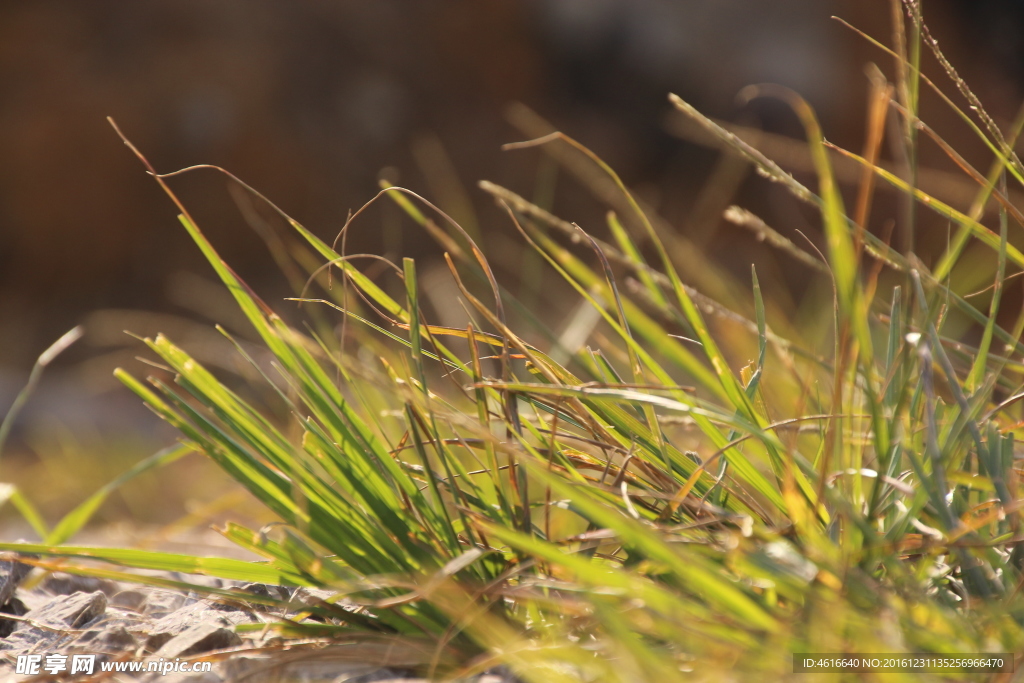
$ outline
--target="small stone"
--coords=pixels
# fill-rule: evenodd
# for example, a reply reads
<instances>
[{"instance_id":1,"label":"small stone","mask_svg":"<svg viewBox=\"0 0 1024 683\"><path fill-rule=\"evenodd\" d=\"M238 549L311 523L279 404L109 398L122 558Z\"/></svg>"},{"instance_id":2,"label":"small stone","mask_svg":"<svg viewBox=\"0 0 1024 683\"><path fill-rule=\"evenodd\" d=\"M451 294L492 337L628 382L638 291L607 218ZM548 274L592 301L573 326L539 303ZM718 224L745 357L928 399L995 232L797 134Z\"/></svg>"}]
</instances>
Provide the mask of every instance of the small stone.
<instances>
[{"instance_id":1,"label":"small stone","mask_svg":"<svg viewBox=\"0 0 1024 683\"><path fill-rule=\"evenodd\" d=\"M258 596L280 601L289 601L292 597L293 591L286 587L256 583L250 583L240 586L239 590Z\"/></svg>"},{"instance_id":2,"label":"small stone","mask_svg":"<svg viewBox=\"0 0 1024 683\"><path fill-rule=\"evenodd\" d=\"M249 583L240 587L240 590L257 596L278 598L276 589L272 595L270 586L260 583Z\"/></svg>"},{"instance_id":3,"label":"small stone","mask_svg":"<svg viewBox=\"0 0 1024 683\"><path fill-rule=\"evenodd\" d=\"M166 643L188 630L201 625L230 628L242 623L251 623L255 620L247 613L239 610L229 611L220 606L214 606L204 602L197 602L185 606L178 610L161 618L149 627L145 647L147 651L152 652L162 649Z\"/></svg>"},{"instance_id":4,"label":"small stone","mask_svg":"<svg viewBox=\"0 0 1024 683\"><path fill-rule=\"evenodd\" d=\"M293 592L290 598L291 605L295 607L310 606L314 606L327 601L335 596L338 592L329 590L303 587L300 587Z\"/></svg>"},{"instance_id":5,"label":"small stone","mask_svg":"<svg viewBox=\"0 0 1024 683\"><path fill-rule=\"evenodd\" d=\"M241 639L233 629L226 628L215 623L200 623L189 628L167 641L154 655L168 659L188 656L241 645Z\"/></svg>"},{"instance_id":6,"label":"small stone","mask_svg":"<svg viewBox=\"0 0 1024 683\"><path fill-rule=\"evenodd\" d=\"M0 605L5 605L13 598L16 588L25 577L31 572L32 566L11 560L2 560L0 563Z\"/></svg>"},{"instance_id":7,"label":"small stone","mask_svg":"<svg viewBox=\"0 0 1024 683\"><path fill-rule=\"evenodd\" d=\"M102 628L91 629L81 634L74 640L73 645L77 649L96 652L122 652L128 650L135 650L137 646L136 639L128 629L131 624L123 622L119 624L115 622L96 624Z\"/></svg>"},{"instance_id":8,"label":"small stone","mask_svg":"<svg viewBox=\"0 0 1024 683\"><path fill-rule=\"evenodd\" d=\"M135 589L125 589L117 592L110 596L110 604L119 607L138 612L142 612L147 602L149 596L142 591Z\"/></svg>"},{"instance_id":9,"label":"small stone","mask_svg":"<svg viewBox=\"0 0 1024 683\"><path fill-rule=\"evenodd\" d=\"M57 628L67 628L76 629L90 622L105 612L108 603L106 595L102 592L98 591L90 593L79 592L69 596L59 596L42 606L32 610L23 616L27 619Z\"/></svg>"},{"instance_id":10,"label":"small stone","mask_svg":"<svg viewBox=\"0 0 1024 683\"><path fill-rule=\"evenodd\" d=\"M0 643L0 649L14 652L27 651L61 651L76 637L75 630L93 621L105 612L107 605L107 598L101 591L92 593L76 593L70 596L58 596L22 615L25 620L16 622L13 632ZM32 624L40 624L46 628L38 628Z\"/></svg>"},{"instance_id":11,"label":"small stone","mask_svg":"<svg viewBox=\"0 0 1024 683\"><path fill-rule=\"evenodd\" d=\"M115 594L121 590L121 585L111 580L87 576L74 575L61 572L53 572L41 583L41 587L49 593L57 595L69 595L79 592L90 593L100 591L109 597Z\"/></svg>"},{"instance_id":12,"label":"small stone","mask_svg":"<svg viewBox=\"0 0 1024 683\"><path fill-rule=\"evenodd\" d=\"M478 678L476 679L477 683L520 683L520 679L515 676L507 667L500 665L488 670Z\"/></svg>"},{"instance_id":13,"label":"small stone","mask_svg":"<svg viewBox=\"0 0 1024 683\"><path fill-rule=\"evenodd\" d=\"M8 602L0 607L0 614L9 614L15 616L22 616L28 612L27 606L18 598L11 598ZM17 627L18 622L14 620L4 619L0 618L0 638L6 638L12 634Z\"/></svg>"},{"instance_id":14,"label":"small stone","mask_svg":"<svg viewBox=\"0 0 1024 683\"><path fill-rule=\"evenodd\" d=\"M149 593L141 607L142 612L147 615L156 618L161 618L174 612L189 604L197 602L196 600L188 598L184 594L163 590L155 590Z\"/></svg>"}]
</instances>

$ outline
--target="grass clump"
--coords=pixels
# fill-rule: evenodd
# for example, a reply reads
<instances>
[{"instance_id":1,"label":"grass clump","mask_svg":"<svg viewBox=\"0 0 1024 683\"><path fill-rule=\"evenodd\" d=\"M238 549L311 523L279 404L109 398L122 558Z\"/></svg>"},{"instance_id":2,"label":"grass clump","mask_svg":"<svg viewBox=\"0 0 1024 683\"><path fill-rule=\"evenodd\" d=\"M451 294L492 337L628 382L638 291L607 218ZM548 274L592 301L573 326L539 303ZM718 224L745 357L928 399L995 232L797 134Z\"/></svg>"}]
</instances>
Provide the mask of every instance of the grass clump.
<instances>
[{"instance_id":1,"label":"grass clump","mask_svg":"<svg viewBox=\"0 0 1024 683\"><path fill-rule=\"evenodd\" d=\"M226 265L164 180L139 156L180 209L180 220L263 342L258 356L239 343L237 351L261 373L274 400L265 405L234 390L165 336L144 340L165 371L144 382L119 369L117 377L182 434L184 446L206 454L277 515L281 523L259 530L229 524L222 533L266 560L253 563L138 551L4 544L2 549L298 586L328 587L337 597L275 627L288 637L402 644L424 654L418 664L431 675L456 677L503 663L527 681L716 679L727 671L752 678L792 672L792 653L1018 652L1024 643L1023 567L1015 441L1020 424L1024 314L1007 330L998 323L1004 283L1024 258L1010 240L1006 182L1024 182L1012 145L984 114L982 127L943 95L996 157L988 174L968 173L978 184L976 207L964 214L915 188L916 172L893 173L878 166L879 129L863 156L827 144L811 108L790 90L759 85L743 97L777 97L790 104L804 126L818 184L813 192L754 148L673 95L672 104L713 139L820 213L827 249L821 261L738 207L727 214L814 267L833 289L827 338L770 315L754 271L746 302L716 302L687 284L693 274L677 271L661 230L613 170L580 143L559 132L510 147L543 146L562 158L584 159L616 193L605 242L499 186L483 182L531 249L597 312L591 345L572 349L501 287L484 253L466 231L436 207L407 190L385 186L374 201L392 200L443 246L452 276L476 322L463 330L435 325L424 317L416 263L384 263L402 293L395 297L358 267L360 262L285 216L299 241L285 258L316 266L298 299L309 316L304 328L288 324ZM893 186L908 198L901 228L912 236L916 207L940 212L959 228L935 270L865 229L876 181ZM877 88L902 118L906 156L912 166L920 132L942 141L918 116L919 65L920 44L937 50L915 2L907 2L909 34L896 48L899 82ZM989 247L992 284L987 309L976 307L949 283L971 240ZM865 170L853 216L845 208L831 166L836 153L855 159ZM998 232L979 222L991 197L1000 204ZM978 326L973 346L962 331L968 323ZM737 370L741 352L754 360Z\"/></svg>"}]
</instances>

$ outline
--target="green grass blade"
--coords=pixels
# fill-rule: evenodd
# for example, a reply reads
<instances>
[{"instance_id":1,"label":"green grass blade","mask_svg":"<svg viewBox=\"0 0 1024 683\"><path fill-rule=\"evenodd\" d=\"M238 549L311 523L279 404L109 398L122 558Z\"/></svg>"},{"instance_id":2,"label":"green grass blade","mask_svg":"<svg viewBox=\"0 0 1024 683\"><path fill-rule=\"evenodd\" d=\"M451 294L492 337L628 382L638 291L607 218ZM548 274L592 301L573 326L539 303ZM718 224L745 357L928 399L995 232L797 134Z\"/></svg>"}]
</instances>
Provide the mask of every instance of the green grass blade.
<instances>
[{"instance_id":1,"label":"green grass blade","mask_svg":"<svg viewBox=\"0 0 1024 683\"><path fill-rule=\"evenodd\" d=\"M97 510L112 492L141 474L152 469L165 466L176 461L194 450L190 445L174 445L161 450L138 463L99 489L86 500L62 518L44 538L44 545L61 545L71 538L90 520Z\"/></svg>"}]
</instances>

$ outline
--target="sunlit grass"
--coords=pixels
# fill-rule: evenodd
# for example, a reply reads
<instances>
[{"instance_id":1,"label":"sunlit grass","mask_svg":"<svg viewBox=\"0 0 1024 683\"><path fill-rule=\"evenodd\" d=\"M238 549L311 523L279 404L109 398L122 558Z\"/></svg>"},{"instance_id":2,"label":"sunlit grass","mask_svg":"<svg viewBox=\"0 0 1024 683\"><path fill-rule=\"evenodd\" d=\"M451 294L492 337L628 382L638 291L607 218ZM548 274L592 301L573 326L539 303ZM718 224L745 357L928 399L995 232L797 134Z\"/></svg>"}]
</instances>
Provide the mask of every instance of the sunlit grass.
<instances>
[{"instance_id":1,"label":"sunlit grass","mask_svg":"<svg viewBox=\"0 0 1024 683\"><path fill-rule=\"evenodd\" d=\"M319 608L326 621L280 623L284 635L372 640L384 637L434 649L422 668L437 676L471 673L504 662L526 680L676 680L692 673L711 681L726 670L754 678L792 672L792 652L1014 652L1024 644L1016 432L1020 429L1024 313L1008 328L998 325L1004 282L1024 266L1009 225L1020 216L1006 198L1006 184L1024 180L1010 142L983 120L970 128L997 157L987 175L967 173L978 184L976 208L964 214L917 188L912 166L903 177L876 164L885 117L874 116L866 155L826 143L812 109L795 92L759 85L742 96L780 98L803 123L817 182L808 188L757 150L673 95L670 102L710 137L820 213L827 248L820 254L780 235L755 216L730 207L728 214L816 274L813 325L783 318L754 271L743 284L713 266L675 259L678 245L608 166L581 143L559 132L506 148L541 147L586 176L611 207L606 226L582 230L504 187L481 182L543 265L595 311L556 331L502 286L471 234L425 198L386 184L368 206L391 201L444 248L451 277L473 322L464 329L438 326L424 316L417 262L345 255L344 234L365 219L360 209L332 245L283 214L298 240L279 260L311 275L295 298L308 320L290 326L266 303L225 264L162 176L132 148L180 210L180 220L261 340L258 356L247 343L235 346L258 385L243 396L167 336L143 340L159 369L146 382L121 369L117 377L181 434L183 444L153 461L195 450L208 456L281 521L259 530L229 524L222 533L267 561L259 564L140 551L60 547L88 517L84 512L43 535L43 545L0 544L1 549L330 589L363 609ZM910 245L918 210L939 211L959 230L933 272L912 253L864 229L875 186L884 182L913 200L898 221ZM897 84L878 88L907 121L902 140L911 163L923 135L941 141L918 120L919 5L908 3L911 19ZM965 255L990 274L991 295L980 299L948 284ZM849 211L831 168L836 154L856 160L865 170ZM718 302L699 287L711 278L737 302ZM990 197L1000 205L998 226L980 222Z\"/></svg>"}]
</instances>

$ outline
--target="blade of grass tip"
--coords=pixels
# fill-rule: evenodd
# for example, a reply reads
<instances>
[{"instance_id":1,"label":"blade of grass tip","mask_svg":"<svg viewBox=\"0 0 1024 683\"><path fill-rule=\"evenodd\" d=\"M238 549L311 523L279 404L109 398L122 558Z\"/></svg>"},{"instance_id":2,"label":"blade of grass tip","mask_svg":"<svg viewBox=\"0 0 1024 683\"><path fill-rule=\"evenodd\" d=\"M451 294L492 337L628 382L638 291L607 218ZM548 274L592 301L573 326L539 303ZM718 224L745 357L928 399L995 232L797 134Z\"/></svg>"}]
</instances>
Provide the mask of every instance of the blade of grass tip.
<instances>
[{"instance_id":1,"label":"blade of grass tip","mask_svg":"<svg viewBox=\"0 0 1024 683\"><path fill-rule=\"evenodd\" d=\"M623 340L625 344L635 347L637 354L643 358L646 365L666 384L672 383L667 374L657 368L647 350L624 332L617 321L591 293L590 289L596 287L606 288L601 277L579 260L530 223L520 224L512 213L513 222L529 245L547 261L601 316ZM683 345L671 339L664 329L641 311L637 306L626 299L621 302L634 326L653 350L657 350L681 367L698 382L726 402L730 399L715 373L707 369L706 365ZM610 291L602 294L606 300L612 298Z\"/></svg>"},{"instance_id":2,"label":"blade of grass tip","mask_svg":"<svg viewBox=\"0 0 1024 683\"><path fill-rule=\"evenodd\" d=\"M426 230L430 235L443 249L468 266L472 275L484 283L490 285L490 280L474 256L469 255L464 248L426 216L405 196L396 191L389 194L398 206L418 225ZM499 292L522 318L526 320L533 331L542 335L552 344L557 353L571 354L560 348L561 344L559 337L538 317L536 305L527 303L513 295L506 288L499 286ZM395 188L391 184L381 181L381 188ZM539 279L537 281L528 286L535 288L539 286ZM487 181L481 181L481 185L487 184ZM531 265L528 270L537 268ZM519 278L529 280L528 276Z\"/></svg>"},{"instance_id":3,"label":"blade of grass tip","mask_svg":"<svg viewBox=\"0 0 1024 683\"><path fill-rule=\"evenodd\" d=\"M702 345L702 349L711 363L717 378L734 409L743 411L753 422L759 420L756 412L748 401L740 383L712 336L702 315L685 288L663 242L646 214L620 177L605 161L584 145L561 132L556 132L531 141L503 145L504 150L544 145L556 141L563 141L587 157L611 179L643 227L646 235L657 252L664 272L668 277L683 314L692 327Z\"/></svg>"},{"instance_id":4,"label":"blade of grass tip","mask_svg":"<svg viewBox=\"0 0 1024 683\"><path fill-rule=\"evenodd\" d=\"M607 223L622 253L634 263L637 275L655 303L661 308L667 307L668 303L660 289L655 282L647 265L640 252L622 225L614 211L607 211ZM597 243L591 238L592 243Z\"/></svg>"},{"instance_id":5,"label":"blade of grass tip","mask_svg":"<svg viewBox=\"0 0 1024 683\"><path fill-rule=\"evenodd\" d=\"M753 233L756 240L767 244L784 252L816 272L829 274L828 268L816 258L795 244L790 240L766 224L760 217L741 207L734 205L728 207L723 213L723 218L734 225L745 228Z\"/></svg>"},{"instance_id":6,"label":"blade of grass tip","mask_svg":"<svg viewBox=\"0 0 1024 683\"><path fill-rule=\"evenodd\" d=\"M816 116L805 100L788 88L771 84L747 86L738 95L739 101L744 104L758 97L768 96L781 100L790 106L800 119L805 129L819 183L819 190L823 204L824 229L828 246L827 255L835 278L844 317L851 322L865 359L871 358L872 342L867 326L867 318L862 312L861 292L858 286L858 271L856 255L844 211L842 202L823 140L822 132Z\"/></svg>"},{"instance_id":7,"label":"blade of grass tip","mask_svg":"<svg viewBox=\"0 0 1024 683\"><path fill-rule=\"evenodd\" d=\"M29 544L0 542L0 551L48 556L98 560L112 564L140 569L148 569L206 575L229 579L283 585L281 573L271 565L236 559L212 557L203 557L147 550L80 546L52 546L45 544Z\"/></svg>"},{"instance_id":8,"label":"blade of grass tip","mask_svg":"<svg viewBox=\"0 0 1024 683\"><path fill-rule=\"evenodd\" d=\"M543 244L553 243L547 234L532 230L536 222L556 229L577 245L582 239L571 224L553 215L505 188L486 181L480 181L479 188L512 207L516 214L533 219L523 224ZM694 288L684 283L685 290L701 310L738 324L756 333L756 324ZM669 277L645 264L639 264L608 243L593 237L610 261L636 272L639 278L641 269L659 286L671 288L672 284ZM808 358L817 359L815 355L794 346L790 341L768 331L769 341L787 353L796 353ZM897 270L901 267L887 259L884 252L890 248L869 233L866 238L881 243L881 252L874 241L867 248L871 254ZM674 322L688 328L690 323L674 308L665 306L660 311ZM636 292L640 297L645 297L652 306L658 306L649 296L649 292L644 288ZM820 269L825 267L812 258L813 267ZM628 299L623 302L628 311L631 305Z\"/></svg>"},{"instance_id":9,"label":"blade of grass tip","mask_svg":"<svg viewBox=\"0 0 1024 683\"><path fill-rule=\"evenodd\" d=\"M343 236L356 218L372 204L386 194L393 193L403 193L417 200L441 217L465 240L477 262L485 275L495 301L494 310L503 327L505 326L506 316L500 288L492 268L483 253L469 234L449 215L432 203L411 190L395 186L390 186L382 190L349 218L336 238L335 243ZM519 422L517 400L515 396L505 396L504 407L510 428L521 431ZM511 378L510 349L507 340L503 343L501 358L502 376L506 381Z\"/></svg>"},{"instance_id":10,"label":"blade of grass tip","mask_svg":"<svg viewBox=\"0 0 1024 683\"><path fill-rule=\"evenodd\" d=\"M112 119L108 117L108 121L125 144L143 163L149 174L159 181L161 187L182 211L183 206L163 180L199 170L213 170L226 176L234 183L258 199L284 220L312 246L314 250L329 260L337 260L341 256L285 212L264 195L224 168L209 164L199 164L168 173L160 174L156 173L148 162L123 134ZM360 271L350 264L341 262L341 266L355 283L378 304L396 316L403 316L405 311Z\"/></svg>"},{"instance_id":11,"label":"blade of grass tip","mask_svg":"<svg viewBox=\"0 0 1024 683\"><path fill-rule=\"evenodd\" d=\"M903 343L903 335L904 323L902 309L902 288L898 286L894 289L890 311L890 320L886 360L886 375L890 378L886 390L886 403L890 410L894 408L903 383L903 367L896 368L897 356Z\"/></svg>"},{"instance_id":12,"label":"blade of grass tip","mask_svg":"<svg viewBox=\"0 0 1024 683\"><path fill-rule=\"evenodd\" d=\"M576 228L588 241L600 260L604 273L606 281L615 301L620 327L625 337L632 338L628 319L624 310L622 301L611 266L599 245L580 226L573 224ZM658 422L656 414L651 404L644 404L643 409L646 421L650 430L656 438L660 457L666 467L666 471L671 472L672 464L665 450L664 435ZM634 383L640 385L647 384L643 366L632 344L627 341L626 345Z\"/></svg>"},{"instance_id":13,"label":"blade of grass tip","mask_svg":"<svg viewBox=\"0 0 1024 683\"><path fill-rule=\"evenodd\" d=\"M738 96L741 102L748 102L755 97L770 96L786 102L797 115L804 127L818 179L821 198L824 229L828 246L828 258L838 294L842 323L838 343L841 354L836 356L837 376L841 374L846 349L845 330L852 329L858 363L867 380L863 385L872 415L873 434L877 452L887 452L889 448L888 426L882 417L873 389L875 373L873 343L869 322L869 302L865 300L860 278L858 259L851 232L856 233L860 229L845 214L842 201L827 152L824 138L815 113L806 101L793 91L782 86L768 84L751 86L743 89ZM839 406L831 412L841 413L846 412Z\"/></svg>"},{"instance_id":14,"label":"blade of grass tip","mask_svg":"<svg viewBox=\"0 0 1024 683\"><path fill-rule=\"evenodd\" d=\"M257 328L262 333L261 326L257 324L254 316L258 317L261 310L266 313L272 313L269 309L220 258L199 230L198 225L182 202L170 188L165 180L167 176L159 174L148 160L122 132L112 117L107 117L108 122L125 145L141 162L149 175L155 180L164 192L179 210L179 219L194 240L217 271L222 280L229 288L243 310Z\"/></svg>"},{"instance_id":15,"label":"blade of grass tip","mask_svg":"<svg viewBox=\"0 0 1024 683\"><path fill-rule=\"evenodd\" d=\"M1008 167L1004 157L997 155L993 161L987 175L983 177L976 171L947 143L930 128L919 121L919 125L961 169L975 180L981 186L968 211L968 216L975 221L980 221L990 197L994 196L1001 206L1011 214L1020 225L1024 225L1024 217L1009 200L1005 189L995 192L1001 176L1004 176ZM937 279L944 280L958 261L973 231L967 226L961 225L940 259L933 274ZM1024 104L1018 111L1010 139L1014 146L1024 129Z\"/></svg>"},{"instance_id":16,"label":"blade of grass tip","mask_svg":"<svg viewBox=\"0 0 1024 683\"><path fill-rule=\"evenodd\" d=\"M553 370L558 366L553 364L549 366L546 359L542 359L516 337L508 328L503 329L505 337L524 353L529 361L542 372L551 385L513 385L511 389L521 386L526 394L539 388L546 390L565 386L571 395L577 395L572 388L580 385L580 381L562 370L560 375ZM736 451L738 473L741 469L744 476L754 483L750 484L770 499L781 504L781 500L757 471L744 460L745 456ZM449 258L449 267L464 296L493 325L501 327L500 323L489 310L480 303L463 285L453 264ZM567 276L567 281L574 285L582 296L586 298L600 310L607 323L620 334L627 343L635 341L622 333L615 318L598 306L590 297L589 293L571 278ZM703 416L697 415L696 419L700 427L720 446L724 442L724 436ZM628 434L647 431L643 423L634 420L621 434ZM612 409L613 415L604 415L605 418L615 422L615 416L628 421L630 417L619 409ZM692 471L694 462L684 457L682 462L676 462L676 466L682 466L687 475ZM657 371L657 364L647 356L643 348L638 346L637 353L645 358L646 363ZM507 383L499 383L489 382L484 385L507 389ZM633 394L656 401L658 397L633 392ZM610 435L605 432L606 436L615 440L624 439L621 435ZM659 379L670 386L670 379L665 375ZM592 424L590 427L602 432L602 426ZM538 250L546 259L552 258L542 250ZM515 219L513 214L514 224L522 231L522 227ZM564 276L557 263L549 261ZM656 453L652 438L651 453ZM530 242L530 237L523 231L525 238ZM683 394L682 399L691 400ZM720 387L717 382L711 386ZM584 420L587 413L582 413ZM593 404L592 409L598 409Z\"/></svg>"},{"instance_id":17,"label":"blade of grass tip","mask_svg":"<svg viewBox=\"0 0 1024 683\"><path fill-rule=\"evenodd\" d=\"M756 273L756 268L752 264L751 269L755 307L755 315L758 332L758 340L759 348L755 371L751 376L746 389L749 398L753 400L758 388L761 377L766 356L767 342L765 308L761 290Z\"/></svg>"},{"instance_id":18,"label":"blade of grass tip","mask_svg":"<svg viewBox=\"0 0 1024 683\"><path fill-rule=\"evenodd\" d=\"M31 502L15 485L7 483L0 483L0 506L9 501L40 538L45 538L49 532L47 524L38 510Z\"/></svg>"},{"instance_id":19,"label":"blade of grass tip","mask_svg":"<svg viewBox=\"0 0 1024 683\"><path fill-rule=\"evenodd\" d=\"M178 444L161 450L138 463L102 487L91 496L62 518L44 538L44 545L61 545L75 535L89 520L111 493L139 475L151 469L168 465L194 450L192 445Z\"/></svg>"},{"instance_id":20,"label":"blade of grass tip","mask_svg":"<svg viewBox=\"0 0 1024 683\"><path fill-rule=\"evenodd\" d=\"M0 425L0 455L2 455L4 446L18 416L37 386L46 367L59 355L83 336L85 329L81 326L76 326L61 336L39 356L30 373L28 381L15 398Z\"/></svg>"},{"instance_id":21,"label":"blade of grass tip","mask_svg":"<svg viewBox=\"0 0 1024 683\"><path fill-rule=\"evenodd\" d=\"M762 375L766 355L767 343L765 310L764 303L755 267L752 263L751 267L752 283L755 306L755 315L758 332L758 338L759 350L755 368L745 389L748 397L752 402L755 398ZM723 479L728 468L728 460L722 457L716 477L719 482ZM713 492L711 502L716 505L720 503L722 494L722 487L716 487ZM735 431L731 431L727 436L727 441L732 442L739 434Z\"/></svg>"},{"instance_id":22,"label":"blade of grass tip","mask_svg":"<svg viewBox=\"0 0 1024 683\"><path fill-rule=\"evenodd\" d=\"M992 298L990 303L988 321L985 326L981 342L973 365L965 383L965 387L968 392L974 393L982 383L986 371L988 354L992 340L996 317L999 309L1005 276L1006 265L1008 224L1006 211L1004 207L1000 212L1000 246L998 254L998 262ZM1003 181L1005 186L1005 175Z\"/></svg>"},{"instance_id":23,"label":"blade of grass tip","mask_svg":"<svg viewBox=\"0 0 1024 683\"><path fill-rule=\"evenodd\" d=\"M755 167L758 174L772 182L781 184L795 197L820 209L821 199L762 153L755 148L702 114L695 108L677 95L669 94L669 101L681 112L729 149L740 155Z\"/></svg>"}]
</instances>

